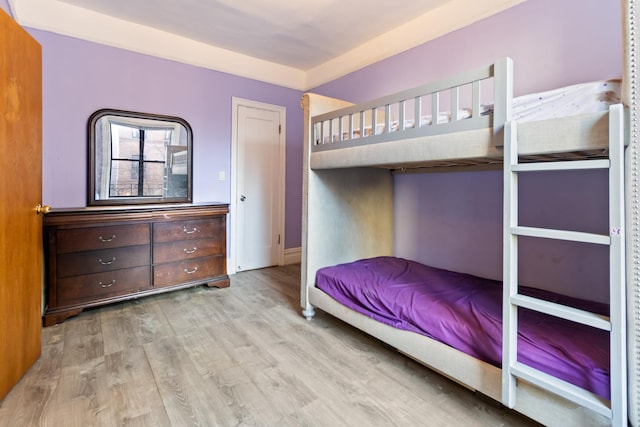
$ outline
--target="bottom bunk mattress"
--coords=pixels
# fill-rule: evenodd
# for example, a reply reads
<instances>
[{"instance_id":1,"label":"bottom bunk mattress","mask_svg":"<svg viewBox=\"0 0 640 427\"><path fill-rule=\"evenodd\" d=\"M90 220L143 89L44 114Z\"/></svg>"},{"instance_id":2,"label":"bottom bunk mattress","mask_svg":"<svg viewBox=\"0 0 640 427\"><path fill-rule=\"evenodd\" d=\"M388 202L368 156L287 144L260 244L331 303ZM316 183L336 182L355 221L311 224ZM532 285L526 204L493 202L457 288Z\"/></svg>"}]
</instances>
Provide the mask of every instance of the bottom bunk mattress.
<instances>
[{"instance_id":1,"label":"bottom bunk mattress","mask_svg":"<svg viewBox=\"0 0 640 427\"><path fill-rule=\"evenodd\" d=\"M394 257L377 257L319 269L316 275L316 287L347 307L388 325L421 334L446 344L497 367L501 366L502 344L502 282L430 267L416 262ZM518 361L594 393L610 400L609 370L609 339L608 332L521 308L519 312ZM519 293L608 316L608 305L582 300L532 288L520 287Z\"/></svg>"}]
</instances>

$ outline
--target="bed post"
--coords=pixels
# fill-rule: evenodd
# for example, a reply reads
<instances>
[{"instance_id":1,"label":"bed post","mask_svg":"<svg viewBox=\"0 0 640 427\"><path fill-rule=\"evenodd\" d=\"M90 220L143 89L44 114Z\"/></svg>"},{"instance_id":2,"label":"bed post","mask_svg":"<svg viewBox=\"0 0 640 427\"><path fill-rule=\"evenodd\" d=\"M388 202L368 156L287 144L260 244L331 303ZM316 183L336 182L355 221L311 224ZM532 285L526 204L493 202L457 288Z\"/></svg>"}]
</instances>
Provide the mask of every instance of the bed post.
<instances>
[{"instance_id":1,"label":"bed post","mask_svg":"<svg viewBox=\"0 0 640 427\"><path fill-rule=\"evenodd\" d=\"M312 117L337 109L352 105L348 102L315 94L305 93L300 101L303 109L304 130L303 153L303 197L302 230L301 284L300 295L300 301L303 316L308 319L312 318L316 312L309 302L309 288L315 286L315 273L318 268L325 265L326 260L321 259L320 246L323 240L318 238L318 233L323 233L330 224L326 224L327 219L318 210L323 208L323 201L321 196L323 184L318 174L311 170L310 163L313 139Z\"/></svg>"},{"instance_id":2,"label":"bed post","mask_svg":"<svg viewBox=\"0 0 640 427\"><path fill-rule=\"evenodd\" d=\"M628 334L627 338L628 354L628 400L628 412L629 422L636 427L640 426L640 241L640 227L638 223L640 208L640 181L639 177L640 147L638 128L639 123L638 86L638 59L639 49L638 42L639 20L638 0L622 0L623 24L623 81L622 94L623 102L629 111L629 143L625 159L626 203L627 221L626 225L627 263L627 312Z\"/></svg>"},{"instance_id":3,"label":"bed post","mask_svg":"<svg viewBox=\"0 0 640 427\"><path fill-rule=\"evenodd\" d=\"M506 57L498 60L494 63L494 97L493 128L493 139L495 147L502 147L504 144L504 124L512 120L513 86L513 62L511 58Z\"/></svg>"},{"instance_id":4,"label":"bed post","mask_svg":"<svg viewBox=\"0 0 640 427\"><path fill-rule=\"evenodd\" d=\"M308 301L308 294L309 278L307 273L308 269L308 196L310 160L310 144L312 140L311 131L310 94L304 94L301 100L301 106L303 110L304 125L303 156L303 195L302 242L301 273L301 293L300 300L303 316L309 320L315 315L315 311Z\"/></svg>"}]
</instances>

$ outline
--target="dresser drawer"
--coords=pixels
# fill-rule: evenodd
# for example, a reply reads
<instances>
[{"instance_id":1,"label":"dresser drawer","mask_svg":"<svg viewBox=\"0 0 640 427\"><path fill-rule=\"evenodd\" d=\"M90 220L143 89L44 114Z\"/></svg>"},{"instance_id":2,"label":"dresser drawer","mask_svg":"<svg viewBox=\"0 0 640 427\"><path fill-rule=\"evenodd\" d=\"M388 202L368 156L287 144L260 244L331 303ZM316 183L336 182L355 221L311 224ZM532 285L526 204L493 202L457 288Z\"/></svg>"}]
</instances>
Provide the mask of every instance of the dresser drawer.
<instances>
[{"instance_id":1,"label":"dresser drawer","mask_svg":"<svg viewBox=\"0 0 640 427\"><path fill-rule=\"evenodd\" d=\"M162 222L154 223L153 228L153 235L154 243L184 240L210 238L221 239L221 236L224 236L226 221L224 216L219 216L208 219L190 220L177 220L169 222Z\"/></svg>"},{"instance_id":2,"label":"dresser drawer","mask_svg":"<svg viewBox=\"0 0 640 427\"><path fill-rule=\"evenodd\" d=\"M154 286L165 286L183 283L220 276L226 274L225 269L225 255L214 256L178 262L167 263L154 266Z\"/></svg>"},{"instance_id":3,"label":"dresser drawer","mask_svg":"<svg viewBox=\"0 0 640 427\"><path fill-rule=\"evenodd\" d=\"M149 265L150 261L150 245L140 245L121 248L117 248L79 252L63 253L58 255L56 276L61 278L115 270L119 269Z\"/></svg>"},{"instance_id":4,"label":"dresser drawer","mask_svg":"<svg viewBox=\"0 0 640 427\"><path fill-rule=\"evenodd\" d=\"M225 250L224 246L225 242L221 242L220 239L195 239L193 240L188 240L173 242L160 243L154 244L153 257L153 262L157 264L161 263L205 257L215 255L224 254Z\"/></svg>"},{"instance_id":5,"label":"dresser drawer","mask_svg":"<svg viewBox=\"0 0 640 427\"><path fill-rule=\"evenodd\" d=\"M113 271L79 276L57 280L57 306L64 306L99 300L137 292L142 289L149 287L150 279L150 267L144 266Z\"/></svg>"},{"instance_id":6,"label":"dresser drawer","mask_svg":"<svg viewBox=\"0 0 640 427\"><path fill-rule=\"evenodd\" d=\"M122 225L67 229L59 229L57 232L57 252L61 253L129 246L150 244L150 228L149 224L130 224L128 225Z\"/></svg>"}]
</instances>

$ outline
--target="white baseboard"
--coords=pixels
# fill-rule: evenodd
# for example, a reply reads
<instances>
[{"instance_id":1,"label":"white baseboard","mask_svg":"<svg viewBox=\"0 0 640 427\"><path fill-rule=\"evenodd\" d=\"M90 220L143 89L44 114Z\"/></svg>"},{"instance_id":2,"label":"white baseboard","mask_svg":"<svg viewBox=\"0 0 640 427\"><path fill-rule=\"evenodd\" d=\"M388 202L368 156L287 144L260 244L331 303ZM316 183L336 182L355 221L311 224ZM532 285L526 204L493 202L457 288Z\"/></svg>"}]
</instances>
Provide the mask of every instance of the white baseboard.
<instances>
[{"instance_id":1,"label":"white baseboard","mask_svg":"<svg viewBox=\"0 0 640 427\"><path fill-rule=\"evenodd\" d=\"M297 247L299 248L293 248L285 249L284 252L284 265L295 264L300 263L301 261L301 247Z\"/></svg>"},{"instance_id":2,"label":"white baseboard","mask_svg":"<svg viewBox=\"0 0 640 427\"><path fill-rule=\"evenodd\" d=\"M282 265L286 265L295 264L301 263L301 247L296 248L290 248L284 250L283 263ZM237 272L233 263L232 263L230 258L227 258L227 274L230 275L236 274Z\"/></svg>"}]
</instances>

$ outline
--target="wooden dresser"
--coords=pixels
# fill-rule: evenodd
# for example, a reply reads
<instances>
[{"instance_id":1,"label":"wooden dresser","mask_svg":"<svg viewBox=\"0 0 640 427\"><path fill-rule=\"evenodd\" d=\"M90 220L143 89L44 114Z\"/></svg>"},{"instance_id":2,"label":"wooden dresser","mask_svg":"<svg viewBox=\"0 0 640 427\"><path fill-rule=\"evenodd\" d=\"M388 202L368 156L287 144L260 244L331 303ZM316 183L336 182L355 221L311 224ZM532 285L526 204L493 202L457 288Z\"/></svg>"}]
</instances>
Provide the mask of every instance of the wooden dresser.
<instances>
[{"instance_id":1,"label":"wooden dresser","mask_svg":"<svg viewBox=\"0 0 640 427\"><path fill-rule=\"evenodd\" d=\"M228 287L230 282L226 272L226 219L228 204L190 204L121 208L90 208L53 210L44 216L44 240L46 281L44 326L53 325L79 313L86 308L202 284L218 287Z\"/></svg>"}]
</instances>

